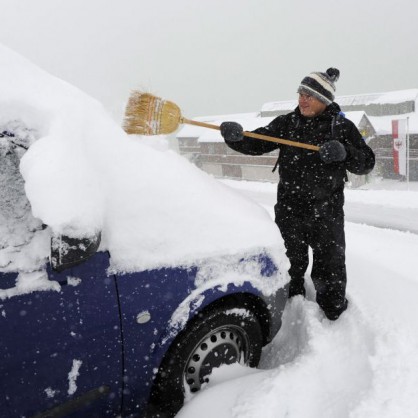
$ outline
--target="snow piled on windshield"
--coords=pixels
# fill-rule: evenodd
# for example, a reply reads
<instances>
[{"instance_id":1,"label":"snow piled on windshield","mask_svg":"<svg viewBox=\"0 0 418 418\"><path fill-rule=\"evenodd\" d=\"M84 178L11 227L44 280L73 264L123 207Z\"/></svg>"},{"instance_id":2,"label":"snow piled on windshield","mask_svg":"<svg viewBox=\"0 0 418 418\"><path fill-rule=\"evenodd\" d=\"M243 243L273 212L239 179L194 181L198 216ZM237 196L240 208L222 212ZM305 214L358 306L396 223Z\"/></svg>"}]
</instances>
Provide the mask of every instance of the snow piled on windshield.
<instances>
[{"instance_id":1,"label":"snow piled on windshield","mask_svg":"<svg viewBox=\"0 0 418 418\"><path fill-rule=\"evenodd\" d=\"M75 237L86 237L102 231L102 248L110 250L113 270L129 271L181 264L188 265L206 257L261 251L267 247L275 247L281 263L284 254L280 234L266 211L198 169L169 148L166 138L129 136L107 114L101 104L70 85L48 74L12 51L0 45L0 131L10 130L26 132L28 149L20 159L20 170L25 181L24 186L36 224L56 234L63 234ZM42 235L48 236L41 227Z\"/></svg>"}]
</instances>

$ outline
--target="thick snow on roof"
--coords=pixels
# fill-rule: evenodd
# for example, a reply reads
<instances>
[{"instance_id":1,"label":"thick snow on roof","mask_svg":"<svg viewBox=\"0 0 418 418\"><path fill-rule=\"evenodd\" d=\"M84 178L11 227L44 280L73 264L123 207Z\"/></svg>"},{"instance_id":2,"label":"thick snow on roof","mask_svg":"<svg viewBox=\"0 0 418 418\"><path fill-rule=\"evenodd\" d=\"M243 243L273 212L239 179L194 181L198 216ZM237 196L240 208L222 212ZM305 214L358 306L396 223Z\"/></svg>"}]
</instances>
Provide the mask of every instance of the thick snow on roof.
<instances>
[{"instance_id":1,"label":"thick snow on roof","mask_svg":"<svg viewBox=\"0 0 418 418\"><path fill-rule=\"evenodd\" d=\"M342 106L360 105L383 104L392 104L401 103L409 101L416 101L418 96L418 89L409 89L407 90L395 91L391 92L364 94L354 95L338 96L335 98L335 102ZM281 111L292 110L297 106L297 100L277 101L265 103L262 107L261 112Z\"/></svg>"},{"instance_id":2,"label":"thick snow on roof","mask_svg":"<svg viewBox=\"0 0 418 418\"><path fill-rule=\"evenodd\" d=\"M381 93L367 94L360 95L342 96L339 97L335 100L342 105L361 104L367 105L374 104L395 104L410 101L416 101L418 94L418 89L407 89L409 90L404 90Z\"/></svg>"},{"instance_id":3,"label":"thick snow on roof","mask_svg":"<svg viewBox=\"0 0 418 418\"><path fill-rule=\"evenodd\" d=\"M392 121L398 119L408 119L409 133L412 134L418 134L418 115L415 113L410 113L408 114L396 115L382 116L376 117L368 116L375 129L378 135L392 135Z\"/></svg>"},{"instance_id":4,"label":"thick snow on roof","mask_svg":"<svg viewBox=\"0 0 418 418\"><path fill-rule=\"evenodd\" d=\"M102 230L102 245L111 251L113 267L123 271L154 268L171 265L189 265L204 257L252 252L268 247L282 248L280 234L266 211L252 201L241 196L194 166L169 148L166 138L129 136L107 114L102 105L79 90L43 71L12 51L0 45L0 127L4 129L12 124L25 127L32 132L33 142L21 160L20 169L25 181L25 189L34 215L55 232L81 237Z\"/></svg>"},{"instance_id":5,"label":"thick snow on roof","mask_svg":"<svg viewBox=\"0 0 418 418\"><path fill-rule=\"evenodd\" d=\"M261 112L278 111L290 111L295 109L298 105L298 101L296 100L288 100L286 101L277 101L265 103L262 107Z\"/></svg>"},{"instance_id":6,"label":"thick snow on roof","mask_svg":"<svg viewBox=\"0 0 418 418\"><path fill-rule=\"evenodd\" d=\"M409 89L399 91L354 95L338 96L334 99L340 106L344 106L381 104L395 104L418 100L418 89ZM274 117L267 117L261 118L259 113L247 113L249 114L214 116L196 119L196 120L209 121L219 125L222 121L229 120L237 121L242 124L246 130L253 130L261 126L265 126ZM394 115L377 117L367 116L377 133L379 135L391 133L391 120L399 118L409 118L409 123L410 133L418 133L418 113L408 113L410 114ZM181 129L177 135L180 138L199 138L199 142L221 142L222 138L219 133L210 133L207 129L187 126ZM278 101L265 103L262 107L261 114L268 112L291 112L297 107L298 103L296 99L292 100ZM364 111L345 112L346 117L352 121L357 127L365 113Z\"/></svg>"},{"instance_id":7,"label":"thick snow on roof","mask_svg":"<svg viewBox=\"0 0 418 418\"><path fill-rule=\"evenodd\" d=\"M357 127L365 115L365 112L363 111L353 111L351 112L346 112L344 113L346 118L353 122Z\"/></svg>"}]
</instances>

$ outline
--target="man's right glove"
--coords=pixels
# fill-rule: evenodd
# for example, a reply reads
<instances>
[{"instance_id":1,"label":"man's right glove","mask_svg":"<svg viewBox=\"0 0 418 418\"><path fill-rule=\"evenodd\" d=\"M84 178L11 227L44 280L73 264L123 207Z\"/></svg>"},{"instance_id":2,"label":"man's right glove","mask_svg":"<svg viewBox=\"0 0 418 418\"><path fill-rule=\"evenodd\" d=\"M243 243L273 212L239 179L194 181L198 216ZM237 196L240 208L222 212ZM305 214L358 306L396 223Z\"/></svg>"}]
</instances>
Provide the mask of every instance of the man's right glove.
<instances>
[{"instance_id":1,"label":"man's right glove","mask_svg":"<svg viewBox=\"0 0 418 418\"><path fill-rule=\"evenodd\" d=\"M320 147L319 152L320 157L326 164L336 162L344 161L347 155L347 152L343 144L336 140L331 140L326 142Z\"/></svg>"},{"instance_id":2,"label":"man's right glove","mask_svg":"<svg viewBox=\"0 0 418 418\"><path fill-rule=\"evenodd\" d=\"M243 128L239 123L235 122L231 122L227 121L229 122L223 122L220 126L220 130L221 134L226 141L233 142L238 142L244 139L243 131Z\"/></svg>"}]
</instances>

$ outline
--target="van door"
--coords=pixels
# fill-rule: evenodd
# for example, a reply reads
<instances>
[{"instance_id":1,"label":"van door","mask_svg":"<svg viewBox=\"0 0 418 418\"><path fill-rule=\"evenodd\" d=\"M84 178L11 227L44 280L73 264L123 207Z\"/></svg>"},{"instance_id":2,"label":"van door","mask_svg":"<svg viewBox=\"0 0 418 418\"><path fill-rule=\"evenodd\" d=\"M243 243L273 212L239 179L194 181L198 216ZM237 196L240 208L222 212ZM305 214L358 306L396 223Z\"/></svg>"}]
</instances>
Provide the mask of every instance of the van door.
<instances>
[{"instance_id":1,"label":"van door","mask_svg":"<svg viewBox=\"0 0 418 418\"><path fill-rule=\"evenodd\" d=\"M122 348L118 301L114 276L107 276L106 271L109 264L109 255L100 251L83 263L59 273L55 272L48 266L47 271L50 279L59 283L58 290L39 291L15 296L0 301L0 409L2 417L38 417L55 416L100 417L114 416L120 412L122 377ZM18 273L0 273L0 288L13 286Z\"/></svg>"}]
</instances>

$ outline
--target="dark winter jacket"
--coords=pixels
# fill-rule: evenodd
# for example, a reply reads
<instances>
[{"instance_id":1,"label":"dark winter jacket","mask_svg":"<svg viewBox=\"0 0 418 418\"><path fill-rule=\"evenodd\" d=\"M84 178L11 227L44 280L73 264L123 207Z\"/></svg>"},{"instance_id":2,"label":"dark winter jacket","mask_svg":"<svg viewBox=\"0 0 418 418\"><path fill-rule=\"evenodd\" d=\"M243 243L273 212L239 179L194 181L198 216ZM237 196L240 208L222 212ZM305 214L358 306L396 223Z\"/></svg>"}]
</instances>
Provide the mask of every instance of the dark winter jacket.
<instances>
[{"instance_id":1,"label":"dark winter jacket","mask_svg":"<svg viewBox=\"0 0 418 418\"><path fill-rule=\"evenodd\" d=\"M342 209L344 202L343 190L347 170L355 174L367 174L373 169L375 162L374 153L366 144L360 133L353 123L342 115L340 108L336 103L331 103L322 114L312 118L306 118L300 112L299 108L286 115L278 116L268 126L255 130L254 132L274 137L282 138L319 146L332 139L340 141L348 152L345 161L326 164L320 159L319 152L245 137L242 141L234 142L225 141L229 147L241 153L252 155L260 155L280 148L278 163L280 178L278 188L278 203L288 206L291 210L308 212L320 206L330 205L335 209Z\"/></svg>"}]
</instances>

